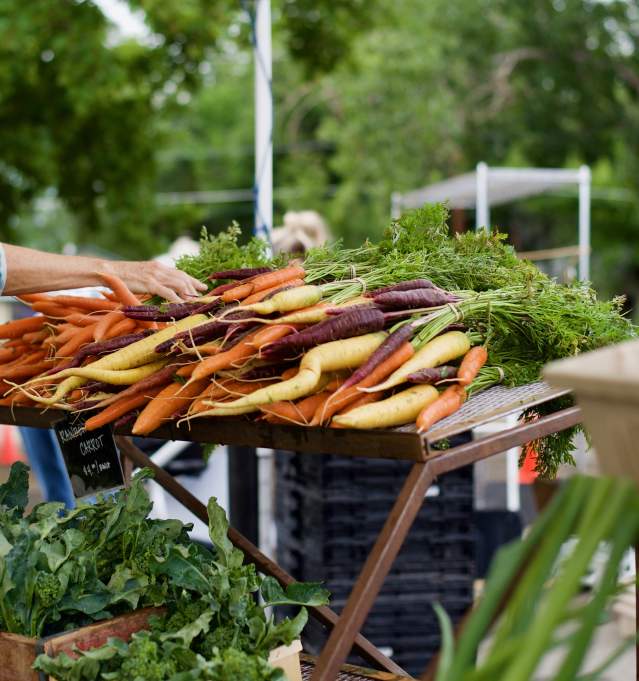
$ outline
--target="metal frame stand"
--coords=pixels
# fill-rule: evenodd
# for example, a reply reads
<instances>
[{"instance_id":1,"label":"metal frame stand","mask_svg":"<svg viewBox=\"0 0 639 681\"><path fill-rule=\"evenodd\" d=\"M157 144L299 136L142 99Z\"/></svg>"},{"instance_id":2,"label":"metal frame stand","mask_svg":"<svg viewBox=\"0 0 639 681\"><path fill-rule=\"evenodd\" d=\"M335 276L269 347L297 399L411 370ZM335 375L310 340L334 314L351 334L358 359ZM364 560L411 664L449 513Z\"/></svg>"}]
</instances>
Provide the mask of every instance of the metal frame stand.
<instances>
[{"instance_id":1,"label":"metal frame stand","mask_svg":"<svg viewBox=\"0 0 639 681\"><path fill-rule=\"evenodd\" d=\"M335 681L351 649L368 663L385 671L375 676L386 679L409 678L402 669L359 633L419 511L429 487L438 476L476 462L543 436L568 428L580 422L580 411L576 406L493 435L440 452L429 452L425 442L416 434L404 431L377 431L365 432L266 426L247 422L239 429L236 421L221 421L198 425L190 431L169 426L153 435L170 439L221 442L271 447L274 439L280 439L281 445L294 451L315 452L325 451L345 455L385 458L412 459L414 463L366 561L340 616L327 607L311 608L311 614L331 631L327 644L318 658L311 681ZM203 522L208 522L206 506L135 446L126 432L116 435L116 441L124 460L124 468L129 476L133 466L150 468L155 472L155 481ZM232 526L229 530L229 538L260 571L275 578L285 587L296 580ZM51 411L44 413L34 409L20 408L13 412L7 408L0 408L0 422L48 428L67 414Z\"/></svg>"}]
</instances>

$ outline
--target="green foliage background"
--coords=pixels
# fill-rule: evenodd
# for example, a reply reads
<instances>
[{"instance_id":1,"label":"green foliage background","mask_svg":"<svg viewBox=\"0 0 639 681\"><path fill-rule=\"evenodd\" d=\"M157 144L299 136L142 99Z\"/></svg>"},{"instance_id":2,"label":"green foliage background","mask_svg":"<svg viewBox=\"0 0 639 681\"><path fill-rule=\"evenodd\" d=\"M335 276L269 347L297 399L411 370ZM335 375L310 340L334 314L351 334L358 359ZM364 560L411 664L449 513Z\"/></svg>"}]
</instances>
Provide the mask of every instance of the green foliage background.
<instances>
[{"instance_id":1,"label":"green foliage background","mask_svg":"<svg viewBox=\"0 0 639 681\"><path fill-rule=\"evenodd\" d=\"M604 293L637 293L639 286L639 205L637 197L639 122L639 6L624 0L538 0L532 4L498 0L273 0L274 53L276 213L314 207L327 217L333 231L351 244L379 236L388 221L390 194L471 169L477 163L574 167L585 162L593 167L593 280ZM200 205L168 201L165 193L251 188L253 168L253 70L248 16L238 0L122 0L143 13L149 30L144 41L120 40L97 5L89 0L0 0L0 239L55 249L69 242L134 258L160 252L176 235L187 232L196 237L203 223L215 232L237 218L247 235L253 218L250 200ZM522 249L575 243L576 194L569 191L495 209L492 220L510 233L513 244Z\"/></svg>"}]
</instances>

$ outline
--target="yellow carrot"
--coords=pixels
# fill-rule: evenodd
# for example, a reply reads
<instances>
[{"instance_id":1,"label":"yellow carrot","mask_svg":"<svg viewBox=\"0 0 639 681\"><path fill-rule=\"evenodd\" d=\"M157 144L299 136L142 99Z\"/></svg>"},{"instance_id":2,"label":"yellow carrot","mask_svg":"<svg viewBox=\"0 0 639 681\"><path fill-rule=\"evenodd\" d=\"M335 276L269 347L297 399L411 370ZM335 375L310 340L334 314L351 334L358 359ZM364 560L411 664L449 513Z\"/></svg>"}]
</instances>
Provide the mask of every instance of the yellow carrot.
<instances>
[{"instance_id":1,"label":"yellow carrot","mask_svg":"<svg viewBox=\"0 0 639 681\"><path fill-rule=\"evenodd\" d=\"M383 428L402 425L413 422L426 406L437 400L439 393L432 385L421 384L413 386L386 399L359 407L345 414L338 415L333 417L333 422L341 427L360 429Z\"/></svg>"},{"instance_id":2,"label":"yellow carrot","mask_svg":"<svg viewBox=\"0 0 639 681\"><path fill-rule=\"evenodd\" d=\"M271 385L232 402L224 403L216 403L212 411L227 415L234 412L228 410L241 409L250 407L254 410L262 405L282 401L292 401L308 395L316 389L322 378L322 373L344 369L352 369L362 365L387 337L383 331L343 340L335 341L317 346L305 354L301 361L299 370L296 375L288 380Z\"/></svg>"},{"instance_id":3,"label":"yellow carrot","mask_svg":"<svg viewBox=\"0 0 639 681\"><path fill-rule=\"evenodd\" d=\"M156 346L166 340L170 339L177 333L194 327L205 322L209 319L204 315L193 315L177 322L145 338L100 359L90 365L94 369L117 371L136 368L160 359L163 356L155 352ZM48 405L53 405L60 401L70 391L83 385L88 380L81 376L76 375L77 369L67 369L56 374L55 379L66 379L61 382L52 396L47 398L32 396L34 400L41 404ZM35 383L50 382L52 377L43 376L32 380L25 385L34 385Z\"/></svg>"},{"instance_id":4,"label":"yellow carrot","mask_svg":"<svg viewBox=\"0 0 639 681\"><path fill-rule=\"evenodd\" d=\"M314 305L322 299L322 291L320 287L311 285L307 286L301 286L284 290L276 294L267 300L245 306L243 309L253 310L256 314L264 315L276 312L284 313Z\"/></svg>"}]
</instances>

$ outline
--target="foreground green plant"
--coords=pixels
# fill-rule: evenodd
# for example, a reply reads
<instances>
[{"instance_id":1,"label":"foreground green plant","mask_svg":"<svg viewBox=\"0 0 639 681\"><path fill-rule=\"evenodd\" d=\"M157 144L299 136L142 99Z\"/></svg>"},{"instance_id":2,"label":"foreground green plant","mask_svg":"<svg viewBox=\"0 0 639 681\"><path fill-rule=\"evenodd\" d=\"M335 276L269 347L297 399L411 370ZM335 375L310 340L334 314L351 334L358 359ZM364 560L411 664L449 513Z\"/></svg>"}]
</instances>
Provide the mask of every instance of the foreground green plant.
<instances>
[{"instance_id":1,"label":"foreground green plant","mask_svg":"<svg viewBox=\"0 0 639 681\"><path fill-rule=\"evenodd\" d=\"M493 562L481 601L467 622L457 643L453 641L451 624L444 611L437 607L443 633L443 647L436 681L488 681L492 679L506 679L510 681L530 681L547 652L559 646L565 650L560 667L552 681L575 681L579 675L584 658L609 600L618 592L617 578L620 562L626 550L639 539L639 501L635 483L607 478L592 478L577 476L566 483L547 509L535 523L526 537L501 549ZM609 559L603 575L585 604L576 606L575 601L594 554L602 542L608 547ZM475 661L479 645L490 636L490 642L478 665ZM562 547L572 538L576 540L568 556L561 556ZM582 677L594 681L605 670L605 663L596 674ZM499 615L500 605L506 598L506 606Z\"/></svg>"}]
</instances>

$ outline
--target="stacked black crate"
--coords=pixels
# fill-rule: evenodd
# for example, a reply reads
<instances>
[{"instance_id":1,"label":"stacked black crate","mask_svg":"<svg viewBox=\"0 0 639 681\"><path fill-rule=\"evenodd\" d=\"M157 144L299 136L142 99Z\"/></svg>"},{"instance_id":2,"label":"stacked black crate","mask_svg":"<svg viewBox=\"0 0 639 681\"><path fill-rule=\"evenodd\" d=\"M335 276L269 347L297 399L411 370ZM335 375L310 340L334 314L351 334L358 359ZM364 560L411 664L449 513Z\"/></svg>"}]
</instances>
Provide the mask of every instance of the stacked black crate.
<instances>
[{"instance_id":1,"label":"stacked black crate","mask_svg":"<svg viewBox=\"0 0 639 681\"><path fill-rule=\"evenodd\" d=\"M278 562L298 580L323 581L332 594L331 607L340 612L411 467L411 462L278 453L276 508L278 547ZM473 523L473 486L472 467L441 476L426 500L367 620L363 632L372 642L386 650L408 673L417 674L423 670L427 661L440 648L439 628L432 604L439 602L456 623L472 604L474 579L475 531ZM310 626L304 643L311 652L317 652L325 639L325 633L318 626Z\"/></svg>"}]
</instances>

